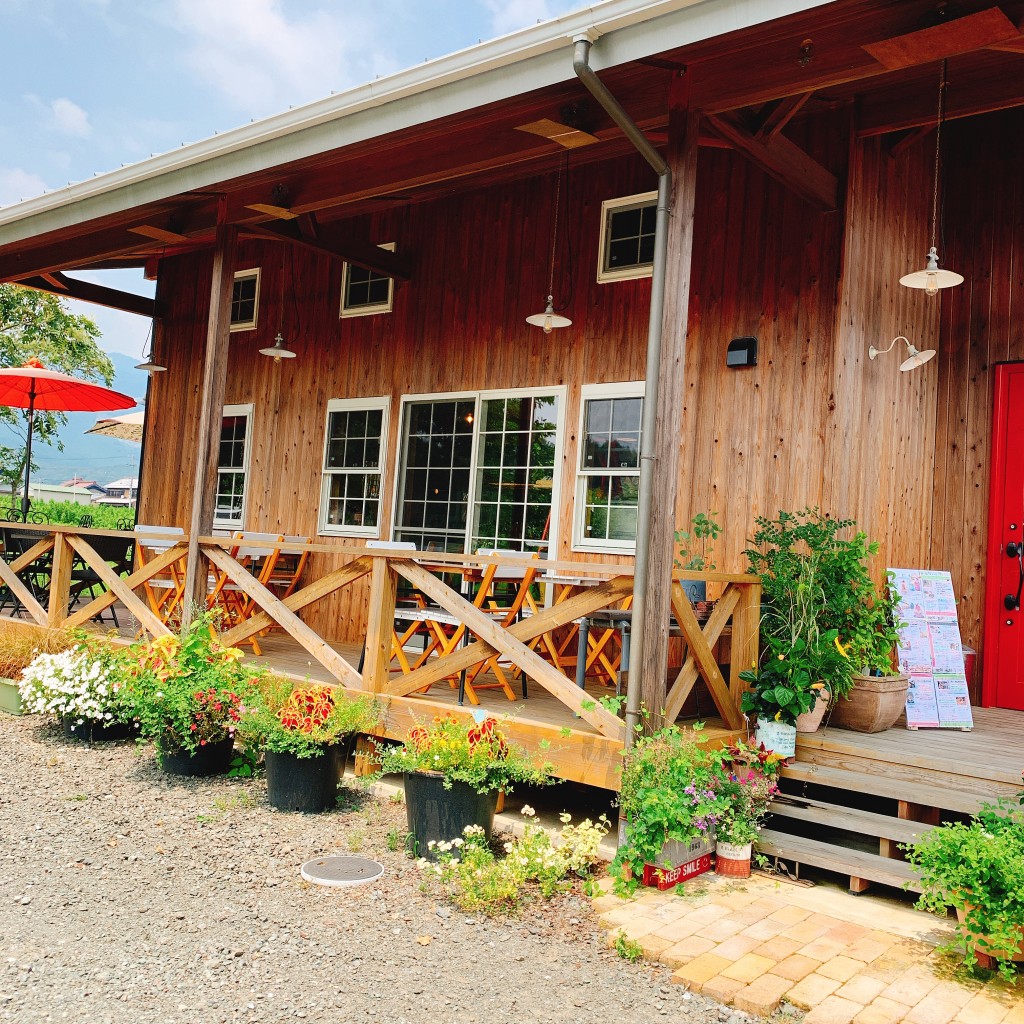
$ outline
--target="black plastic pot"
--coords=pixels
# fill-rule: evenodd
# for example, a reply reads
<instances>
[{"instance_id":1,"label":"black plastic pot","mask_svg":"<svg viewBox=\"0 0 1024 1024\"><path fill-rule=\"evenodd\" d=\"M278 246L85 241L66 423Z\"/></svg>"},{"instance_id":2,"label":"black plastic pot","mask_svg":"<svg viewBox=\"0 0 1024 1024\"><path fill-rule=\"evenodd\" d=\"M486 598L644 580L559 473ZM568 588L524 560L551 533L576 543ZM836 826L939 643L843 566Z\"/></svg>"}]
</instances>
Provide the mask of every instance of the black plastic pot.
<instances>
[{"instance_id":1,"label":"black plastic pot","mask_svg":"<svg viewBox=\"0 0 1024 1024\"><path fill-rule=\"evenodd\" d=\"M136 728L134 723L125 723L113 721L102 721L87 719L79 723L73 716L63 716L62 721L62 727L65 738L89 742L107 742L127 739L134 735Z\"/></svg>"},{"instance_id":2,"label":"black plastic pot","mask_svg":"<svg viewBox=\"0 0 1024 1024\"><path fill-rule=\"evenodd\" d=\"M266 752L265 759L267 774L268 800L273 807L280 810L307 813L319 813L332 809L337 803L337 790L341 767L341 762L336 748L330 748L315 757L301 758L289 753Z\"/></svg>"},{"instance_id":3,"label":"black plastic pot","mask_svg":"<svg viewBox=\"0 0 1024 1024\"><path fill-rule=\"evenodd\" d=\"M158 759L162 769L169 774L196 777L210 776L227 773L234 755L234 739L230 736L220 741L201 746L193 755L181 749L168 751L158 749Z\"/></svg>"},{"instance_id":4,"label":"black plastic pot","mask_svg":"<svg viewBox=\"0 0 1024 1024\"><path fill-rule=\"evenodd\" d=\"M454 781L451 789L444 788L444 777L438 773L406 773L404 777L408 827L413 839L413 853L434 860L437 853L429 848L429 842L449 841L462 836L465 828L470 825L480 825L489 837L492 830L498 791L481 794L468 784Z\"/></svg>"}]
</instances>

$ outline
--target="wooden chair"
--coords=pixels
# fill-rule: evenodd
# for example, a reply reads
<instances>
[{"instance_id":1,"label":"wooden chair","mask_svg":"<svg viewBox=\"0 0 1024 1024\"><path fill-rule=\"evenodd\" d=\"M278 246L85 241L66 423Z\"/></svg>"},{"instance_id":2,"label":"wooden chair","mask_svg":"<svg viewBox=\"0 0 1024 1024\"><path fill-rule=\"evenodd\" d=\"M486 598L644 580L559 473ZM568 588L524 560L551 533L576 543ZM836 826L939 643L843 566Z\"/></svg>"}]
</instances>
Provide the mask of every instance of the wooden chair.
<instances>
[{"instance_id":1,"label":"wooden chair","mask_svg":"<svg viewBox=\"0 0 1024 1024\"><path fill-rule=\"evenodd\" d=\"M179 612L184 592L184 554L144 583L145 594L151 609L163 622L168 623ZM136 568L142 568L151 560L174 546L176 542L175 537L185 537L183 528L143 524L136 524L134 528L137 535L136 540ZM149 537L148 534L172 535L163 537Z\"/></svg>"},{"instance_id":2,"label":"wooden chair","mask_svg":"<svg viewBox=\"0 0 1024 1024\"><path fill-rule=\"evenodd\" d=\"M260 584L269 589L269 583L278 561L283 535L273 533L237 532L232 539L236 542L229 552ZM220 610L222 617L222 627L230 628L245 620L252 614L256 604L224 571L218 571L213 578L213 584L207 600L207 608ZM259 634L254 634L241 642L249 644L257 656L262 653L258 640Z\"/></svg>"},{"instance_id":3,"label":"wooden chair","mask_svg":"<svg viewBox=\"0 0 1024 1024\"><path fill-rule=\"evenodd\" d=\"M310 553L308 549L300 551L279 551L275 565L267 582L267 586L282 600L289 596L297 589ZM310 536L291 535L283 535L281 539L283 545L308 545L313 541Z\"/></svg>"}]
</instances>

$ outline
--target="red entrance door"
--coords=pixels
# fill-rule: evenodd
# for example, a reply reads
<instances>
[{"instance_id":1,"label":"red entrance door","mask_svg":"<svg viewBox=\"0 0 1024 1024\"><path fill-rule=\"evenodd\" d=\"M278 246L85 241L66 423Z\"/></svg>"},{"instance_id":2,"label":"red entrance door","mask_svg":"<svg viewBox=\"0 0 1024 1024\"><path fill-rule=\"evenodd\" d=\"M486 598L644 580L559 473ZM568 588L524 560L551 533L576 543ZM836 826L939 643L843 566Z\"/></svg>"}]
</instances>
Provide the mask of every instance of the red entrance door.
<instances>
[{"instance_id":1,"label":"red entrance door","mask_svg":"<svg viewBox=\"0 0 1024 1024\"><path fill-rule=\"evenodd\" d=\"M995 365L995 387L986 591L985 637L983 671L983 705L1024 710L1024 593L1024 363Z\"/></svg>"}]
</instances>

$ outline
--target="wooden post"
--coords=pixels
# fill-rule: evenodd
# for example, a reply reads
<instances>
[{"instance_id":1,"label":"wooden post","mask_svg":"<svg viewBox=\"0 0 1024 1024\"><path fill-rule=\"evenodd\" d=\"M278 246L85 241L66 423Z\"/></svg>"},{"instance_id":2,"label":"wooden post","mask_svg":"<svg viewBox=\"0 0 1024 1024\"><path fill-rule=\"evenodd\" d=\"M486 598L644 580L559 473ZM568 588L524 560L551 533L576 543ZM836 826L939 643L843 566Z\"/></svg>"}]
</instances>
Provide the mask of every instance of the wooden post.
<instances>
[{"instance_id":1,"label":"wooden post","mask_svg":"<svg viewBox=\"0 0 1024 1024\"><path fill-rule=\"evenodd\" d=\"M234 257L237 229L222 222L217 227L211 279L211 295L207 331L202 392L200 401L192 511L188 539L182 624L186 626L191 622L194 611L206 606L207 573L201 558L198 537L212 533L220 436L228 358Z\"/></svg>"},{"instance_id":2,"label":"wooden post","mask_svg":"<svg viewBox=\"0 0 1024 1024\"><path fill-rule=\"evenodd\" d=\"M67 617L70 600L70 588L72 573L72 564L74 553L62 532L55 532L54 539L53 560L50 580L47 625L51 628L58 628Z\"/></svg>"},{"instance_id":3,"label":"wooden post","mask_svg":"<svg viewBox=\"0 0 1024 1024\"><path fill-rule=\"evenodd\" d=\"M370 583L368 616L363 669L363 685L365 689L374 693L384 692L387 688L392 651L392 639L397 588L397 576L385 556L374 557Z\"/></svg>"},{"instance_id":4,"label":"wooden post","mask_svg":"<svg viewBox=\"0 0 1024 1024\"><path fill-rule=\"evenodd\" d=\"M662 334L661 362L657 369L660 397L654 444L656 471L653 476L648 585L644 610L643 663L630 667L641 674L641 699L649 716L648 727L655 730L662 725L666 693L671 580L674 558L675 514L684 387L685 355L690 285L698 143L699 114L689 108L689 76L683 72L675 74L670 91L668 162L672 171L671 224L668 243Z\"/></svg>"},{"instance_id":5,"label":"wooden post","mask_svg":"<svg viewBox=\"0 0 1024 1024\"><path fill-rule=\"evenodd\" d=\"M759 582L741 586L740 600L734 612L730 648L730 693L738 711L740 708L741 698L748 686L739 676L740 671L753 668L759 660L759 641L761 586Z\"/></svg>"}]
</instances>

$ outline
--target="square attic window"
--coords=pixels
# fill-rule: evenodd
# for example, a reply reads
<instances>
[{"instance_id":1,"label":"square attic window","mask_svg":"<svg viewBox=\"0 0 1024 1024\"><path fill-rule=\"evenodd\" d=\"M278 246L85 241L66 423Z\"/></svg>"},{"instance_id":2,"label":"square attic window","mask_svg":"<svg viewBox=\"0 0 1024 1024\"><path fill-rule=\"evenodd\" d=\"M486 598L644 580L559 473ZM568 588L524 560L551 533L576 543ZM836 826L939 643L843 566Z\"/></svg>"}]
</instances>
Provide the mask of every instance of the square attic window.
<instances>
[{"instance_id":1,"label":"square attic window","mask_svg":"<svg viewBox=\"0 0 1024 1024\"><path fill-rule=\"evenodd\" d=\"M393 291L393 279L377 272L346 262L344 268L340 317L362 316L392 311ZM395 242L382 244L378 247L391 251L395 251Z\"/></svg>"},{"instance_id":2,"label":"square attic window","mask_svg":"<svg viewBox=\"0 0 1024 1024\"><path fill-rule=\"evenodd\" d=\"M260 275L260 268L235 272L231 304L230 327L232 331L255 329L257 321Z\"/></svg>"},{"instance_id":3,"label":"square attic window","mask_svg":"<svg viewBox=\"0 0 1024 1024\"><path fill-rule=\"evenodd\" d=\"M651 277L653 265L657 193L651 192L607 201L602 204L602 218L597 281L603 283L618 280Z\"/></svg>"}]
</instances>

